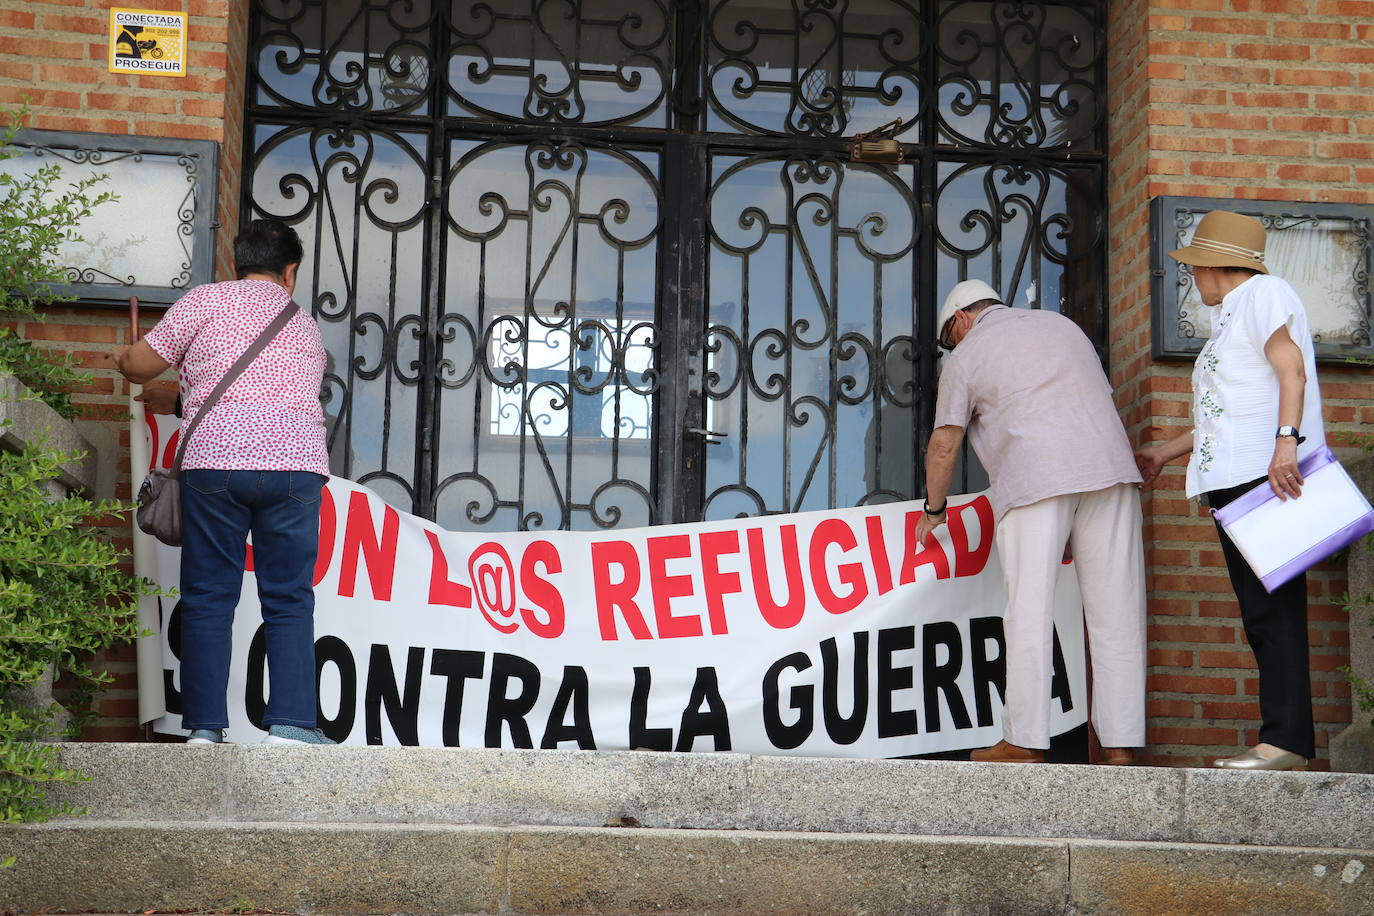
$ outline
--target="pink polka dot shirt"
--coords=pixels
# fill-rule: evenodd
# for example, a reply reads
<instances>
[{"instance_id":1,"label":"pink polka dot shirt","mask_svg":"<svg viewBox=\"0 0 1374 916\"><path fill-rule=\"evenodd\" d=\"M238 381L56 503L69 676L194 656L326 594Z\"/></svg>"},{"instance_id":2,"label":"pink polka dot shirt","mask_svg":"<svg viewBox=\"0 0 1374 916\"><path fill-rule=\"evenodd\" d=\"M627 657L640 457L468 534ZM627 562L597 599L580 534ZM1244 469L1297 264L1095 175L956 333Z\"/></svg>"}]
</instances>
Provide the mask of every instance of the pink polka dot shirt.
<instances>
[{"instance_id":1,"label":"pink polka dot shirt","mask_svg":"<svg viewBox=\"0 0 1374 916\"><path fill-rule=\"evenodd\" d=\"M194 433L183 459L183 469L274 470L305 470L329 476L323 413L318 399L327 358L319 328L306 311L299 311L249 367L234 381ZM197 286L176 302L144 338L153 351L179 369L183 393L183 431L226 371L291 299L285 288L265 280L240 280Z\"/></svg>"}]
</instances>

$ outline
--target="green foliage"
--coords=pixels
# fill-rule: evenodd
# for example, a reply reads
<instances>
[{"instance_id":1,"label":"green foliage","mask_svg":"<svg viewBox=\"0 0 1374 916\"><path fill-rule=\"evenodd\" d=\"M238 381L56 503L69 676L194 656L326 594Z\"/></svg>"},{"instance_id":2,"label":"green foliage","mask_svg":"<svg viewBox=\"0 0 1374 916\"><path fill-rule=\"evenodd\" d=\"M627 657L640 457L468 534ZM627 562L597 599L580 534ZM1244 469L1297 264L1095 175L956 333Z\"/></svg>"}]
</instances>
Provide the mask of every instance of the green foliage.
<instances>
[{"instance_id":1,"label":"green foliage","mask_svg":"<svg viewBox=\"0 0 1374 916\"><path fill-rule=\"evenodd\" d=\"M58 766L54 750L36 743L54 734L54 709L29 710L17 704L8 691L37 684L53 672L67 676L77 685L73 731L90 715L90 702L96 688L111 678L91 668L91 658L98 652L137 637L136 601L149 587L120 571L121 552L90 527L86 520L97 514L122 511L119 503L95 503L74 494L55 500L44 485L59 475L61 465L71 457L51 451L41 443L31 443L21 452L0 452L0 686L5 692L0 701L0 822L39 820L69 812L65 807L49 807L44 800L43 783L73 780L77 775Z\"/></svg>"},{"instance_id":2,"label":"green foliage","mask_svg":"<svg viewBox=\"0 0 1374 916\"><path fill-rule=\"evenodd\" d=\"M3 162L20 156L13 143L27 113L27 105L16 111L0 110L0 240L0 311L10 317L42 318L37 310L40 305L63 300L52 292L52 285L66 281L67 273L57 258L63 244L82 241L76 226L97 207L116 198L109 192L94 192L105 176L91 176L59 188L61 169L56 163L49 163L25 175L5 170ZM77 370L69 356L46 353L7 329L0 329L0 371L10 372L67 419L75 415L69 392L88 383L91 376Z\"/></svg>"},{"instance_id":3,"label":"green foliage","mask_svg":"<svg viewBox=\"0 0 1374 916\"><path fill-rule=\"evenodd\" d=\"M45 794L45 785L55 781L76 783L89 780L84 774L60 767L55 746L41 742L46 730L39 714L24 709L4 708L0 710L0 736L4 736L2 767L0 771L0 823L16 823L47 819L54 816L80 814L85 811L65 805L50 805ZM0 864L5 868L14 863L12 857Z\"/></svg>"},{"instance_id":4,"label":"green foliage","mask_svg":"<svg viewBox=\"0 0 1374 916\"><path fill-rule=\"evenodd\" d=\"M92 668L94 654L137 636L136 599L151 589L145 581L133 579L120 570L121 552L88 525L92 516L124 511L117 503L94 503L79 496L59 497L48 485L74 457L55 452L38 441L17 452L0 450L0 823L31 821L80 812L48 801L46 791L52 782L76 782L86 777L60 766L56 748L44 743L57 732L58 707L34 708L23 693L57 674L75 684L73 730L88 718L96 688L110 679ZM5 317L38 317L36 305L54 300L49 285L66 279L57 257L60 245L76 238L77 223L112 195L90 193L99 179L76 182L59 192L60 169L50 164L26 176L4 172L3 160L15 158L12 142L26 111L0 113L0 312ZM76 371L69 357L46 354L7 328L0 328L0 375L12 374L67 419L76 414L69 393L89 377ZM0 868L12 863L12 857L0 857Z\"/></svg>"}]
</instances>

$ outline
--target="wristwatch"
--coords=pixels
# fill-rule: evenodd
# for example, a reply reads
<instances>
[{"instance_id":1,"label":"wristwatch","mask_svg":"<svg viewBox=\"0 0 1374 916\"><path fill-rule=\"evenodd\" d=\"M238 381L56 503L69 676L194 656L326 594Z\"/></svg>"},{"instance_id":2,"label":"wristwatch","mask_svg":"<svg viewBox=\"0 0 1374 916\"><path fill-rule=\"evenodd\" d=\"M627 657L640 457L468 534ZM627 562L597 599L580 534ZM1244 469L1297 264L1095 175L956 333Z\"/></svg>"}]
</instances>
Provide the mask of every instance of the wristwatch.
<instances>
[{"instance_id":1,"label":"wristwatch","mask_svg":"<svg viewBox=\"0 0 1374 916\"><path fill-rule=\"evenodd\" d=\"M944 514L947 510L948 502L946 499L945 505L936 511L932 511L932 510L928 503L924 509L925 514L931 517L937 517Z\"/></svg>"},{"instance_id":2,"label":"wristwatch","mask_svg":"<svg viewBox=\"0 0 1374 916\"><path fill-rule=\"evenodd\" d=\"M1304 443L1305 438L1299 435L1298 428L1293 426L1279 426L1276 433L1276 438L1291 437L1297 440L1298 444Z\"/></svg>"}]
</instances>

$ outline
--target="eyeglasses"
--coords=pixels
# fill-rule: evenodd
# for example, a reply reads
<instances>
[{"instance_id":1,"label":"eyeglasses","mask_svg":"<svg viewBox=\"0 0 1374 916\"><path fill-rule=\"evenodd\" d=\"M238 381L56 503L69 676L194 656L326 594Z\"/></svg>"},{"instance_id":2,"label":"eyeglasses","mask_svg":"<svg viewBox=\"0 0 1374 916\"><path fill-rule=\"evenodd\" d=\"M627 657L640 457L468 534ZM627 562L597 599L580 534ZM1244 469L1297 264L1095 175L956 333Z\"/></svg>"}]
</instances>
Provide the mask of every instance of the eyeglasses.
<instances>
[{"instance_id":1,"label":"eyeglasses","mask_svg":"<svg viewBox=\"0 0 1374 916\"><path fill-rule=\"evenodd\" d=\"M955 348L956 344L952 337L955 324L955 316L951 316L942 329L937 340L938 345L944 349L952 351Z\"/></svg>"}]
</instances>

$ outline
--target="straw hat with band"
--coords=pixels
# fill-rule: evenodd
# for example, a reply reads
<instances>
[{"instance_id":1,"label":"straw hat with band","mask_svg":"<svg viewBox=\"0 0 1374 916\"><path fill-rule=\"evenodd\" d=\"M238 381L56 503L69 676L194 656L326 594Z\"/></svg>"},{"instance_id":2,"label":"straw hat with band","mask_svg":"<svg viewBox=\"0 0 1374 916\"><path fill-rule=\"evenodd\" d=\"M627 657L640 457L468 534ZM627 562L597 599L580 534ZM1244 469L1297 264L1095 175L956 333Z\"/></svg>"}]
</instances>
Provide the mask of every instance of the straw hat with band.
<instances>
[{"instance_id":1,"label":"straw hat with band","mask_svg":"<svg viewBox=\"0 0 1374 916\"><path fill-rule=\"evenodd\" d=\"M1199 223L1190 243L1186 247L1170 252L1170 256L1183 263L1195 266L1247 268L1265 274L1269 273L1264 265L1266 234L1263 225L1255 218L1227 211L1215 210L1207 213Z\"/></svg>"},{"instance_id":2,"label":"straw hat with band","mask_svg":"<svg viewBox=\"0 0 1374 916\"><path fill-rule=\"evenodd\" d=\"M978 302L990 299L1002 303L1000 294L983 281L975 279L969 279L956 284L951 290L938 313L936 327L937 341L943 342L945 327L957 312Z\"/></svg>"}]
</instances>

